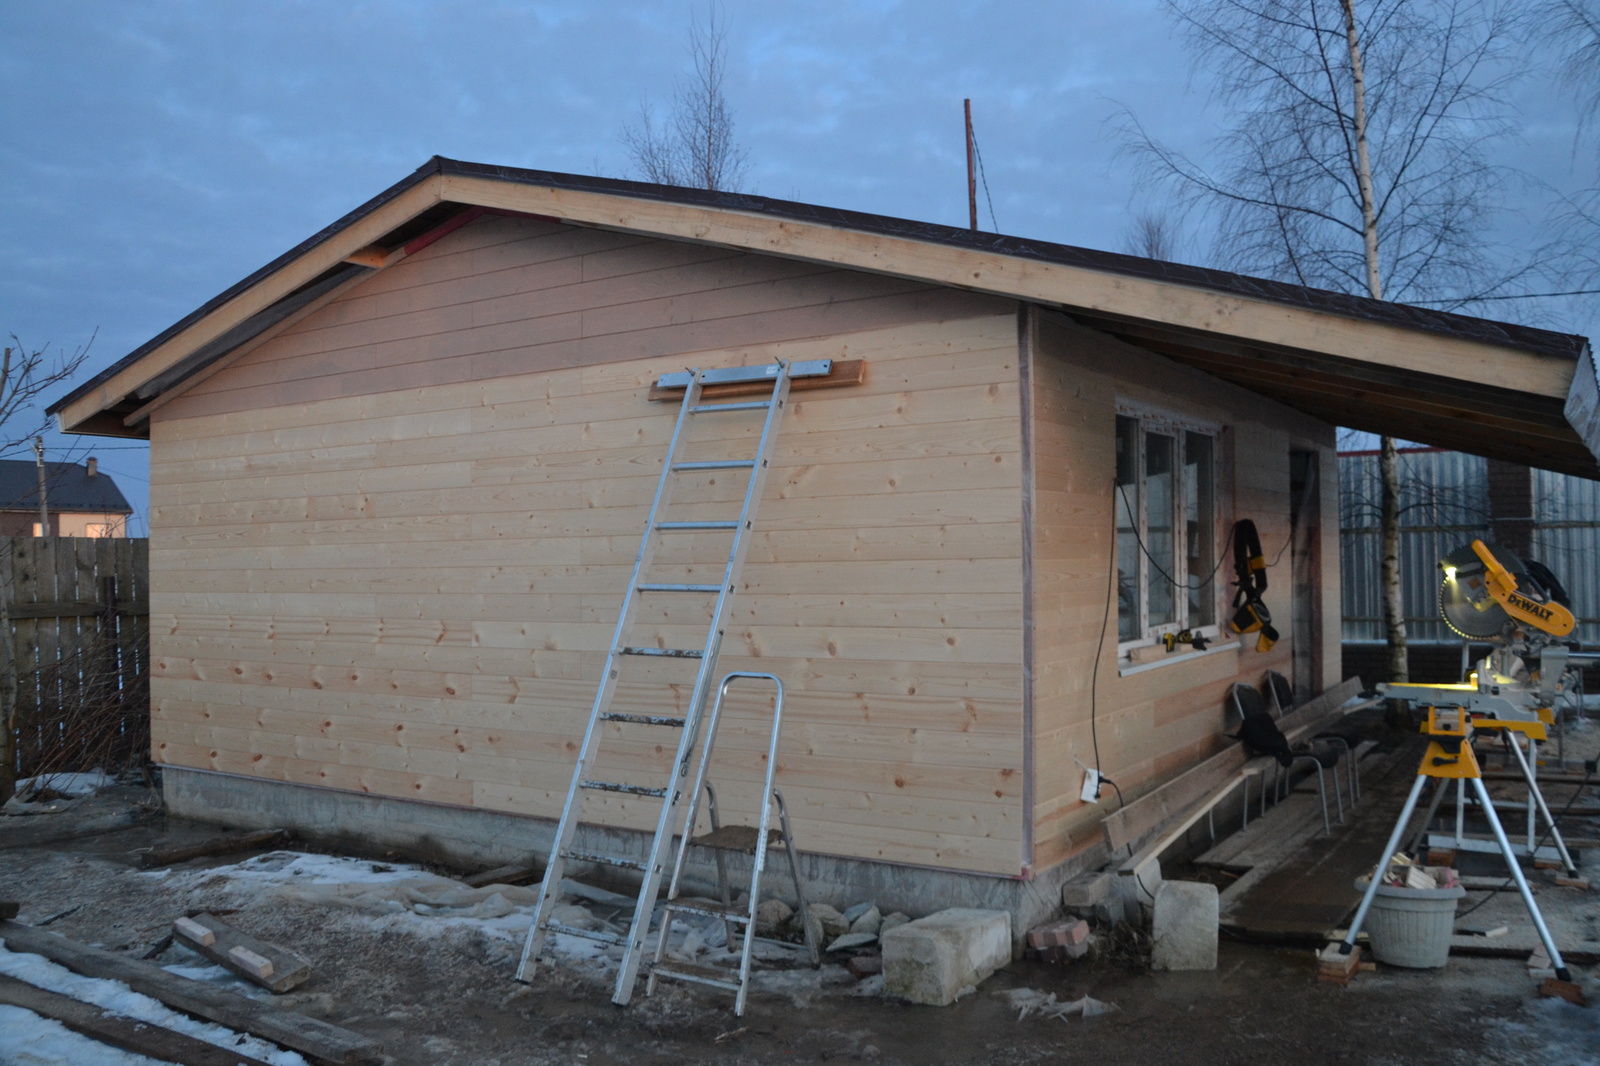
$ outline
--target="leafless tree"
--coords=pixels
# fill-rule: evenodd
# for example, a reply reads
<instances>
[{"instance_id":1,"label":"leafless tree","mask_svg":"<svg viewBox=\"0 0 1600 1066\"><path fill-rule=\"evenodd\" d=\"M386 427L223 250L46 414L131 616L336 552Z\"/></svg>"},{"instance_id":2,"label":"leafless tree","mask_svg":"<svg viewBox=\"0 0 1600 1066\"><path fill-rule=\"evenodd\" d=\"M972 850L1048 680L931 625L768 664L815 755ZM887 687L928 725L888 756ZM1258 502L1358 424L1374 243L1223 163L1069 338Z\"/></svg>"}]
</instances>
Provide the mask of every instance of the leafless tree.
<instances>
[{"instance_id":1,"label":"leafless tree","mask_svg":"<svg viewBox=\"0 0 1600 1066\"><path fill-rule=\"evenodd\" d=\"M1214 167L1200 164L1149 136L1130 114L1125 121L1126 145L1147 184L1165 187L1186 210L1208 216L1214 225L1216 259L1228 267L1312 286L1404 302L1464 302L1503 288L1531 271L1531 266L1503 269L1504 258L1485 239L1509 175L1488 160L1485 144L1513 128L1504 92L1514 74L1515 12L1492 0L1167 0L1204 69L1213 76L1213 95L1234 115L1232 126L1213 148ZM1398 558L1399 477L1393 440L1382 440L1385 615L1391 679L1406 678L1406 640Z\"/></svg>"},{"instance_id":2,"label":"leafless tree","mask_svg":"<svg viewBox=\"0 0 1600 1066\"><path fill-rule=\"evenodd\" d=\"M1124 235L1124 250L1131 254L1153 259L1172 261L1176 258L1181 240L1181 235L1177 224L1171 214L1145 210L1135 215Z\"/></svg>"},{"instance_id":3,"label":"leafless tree","mask_svg":"<svg viewBox=\"0 0 1600 1066\"><path fill-rule=\"evenodd\" d=\"M662 184L728 191L738 190L748 170L747 152L734 138L734 118L726 99L727 29L716 7L711 7L704 25L697 20L691 24L689 47L694 73L679 83L670 115L658 124L649 103L641 105L640 123L623 128L622 140L643 179Z\"/></svg>"},{"instance_id":4,"label":"leafless tree","mask_svg":"<svg viewBox=\"0 0 1600 1066\"><path fill-rule=\"evenodd\" d=\"M0 360L0 457L7 456L31 446L34 437L47 429L48 421L40 405L41 398L70 381L86 360L93 340L72 352L61 350L51 353L49 344L31 349L12 333L10 346L5 347Z\"/></svg>"},{"instance_id":5,"label":"leafless tree","mask_svg":"<svg viewBox=\"0 0 1600 1066\"><path fill-rule=\"evenodd\" d=\"M1537 35L1536 44L1555 49L1560 84L1572 94L1579 110L1574 149L1578 149L1584 140L1593 136L1595 144L1595 183L1564 198L1553 215L1553 240L1545 255L1547 281L1562 295L1592 295L1600 281L1600 136L1596 136L1600 102L1600 0L1543 0L1534 10L1530 23Z\"/></svg>"}]
</instances>

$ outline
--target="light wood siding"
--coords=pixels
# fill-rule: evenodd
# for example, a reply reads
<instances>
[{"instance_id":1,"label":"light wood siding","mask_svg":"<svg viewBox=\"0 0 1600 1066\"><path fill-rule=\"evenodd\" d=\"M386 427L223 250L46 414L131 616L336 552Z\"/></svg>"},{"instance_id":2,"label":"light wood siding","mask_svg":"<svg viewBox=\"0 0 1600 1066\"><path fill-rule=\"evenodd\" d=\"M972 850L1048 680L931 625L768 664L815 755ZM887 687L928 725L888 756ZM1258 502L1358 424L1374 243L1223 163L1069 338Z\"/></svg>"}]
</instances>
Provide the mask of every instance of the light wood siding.
<instances>
[{"instance_id":1,"label":"light wood siding","mask_svg":"<svg viewBox=\"0 0 1600 1066\"><path fill-rule=\"evenodd\" d=\"M1015 876L1022 837L1020 437L1015 305L926 286L717 249L497 218L474 223L356 289L158 411L152 426L153 729L156 758L169 764L555 818L558 814L676 408L644 400L648 385L664 370L826 356L867 360L866 385L796 394L784 427L720 668L774 671L790 688L779 776L803 850ZM765 758L751 698L738 703L718 748L725 809L747 803ZM631 665L617 708L681 713L691 672L680 665ZM685 488L675 517L724 516L743 479L719 472ZM639 777L675 739L653 731L615 751L600 776ZM698 645L703 608L653 605L650 639ZM598 796L587 807L591 819L638 828L653 822L654 800ZM726 546L666 545L662 561L702 581ZM690 459L750 446L755 419L726 423ZM643 688L651 670L678 687Z\"/></svg>"},{"instance_id":2,"label":"light wood siding","mask_svg":"<svg viewBox=\"0 0 1600 1066\"><path fill-rule=\"evenodd\" d=\"M1048 314L1041 314L1032 345L1033 560L1034 866L1042 870L1099 841L1101 809L1078 800L1083 764L1095 765L1091 693L1102 768L1130 801L1221 747L1225 692L1236 680L1258 685L1265 670L1291 671L1289 556L1270 567L1266 601L1285 637L1269 654L1256 653L1252 636L1247 647L1119 677L1110 583L1116 404L1120 397L1225 426L1219 457L1219 552L1234 517L1254 518L1270 562L1285 544L1289 529L1289 449L1314 448L1325 452L1323 473L1329 475L1334 445L1333 428L1216 379ZM1325 492L1323 499L1324 561L1337 536L1337 502ZM1336 649L1337 619L1324 616L1324 645ZM1219 581L1231 581L1231 555L1219 572Z\"/></svg>"}]
</instances>

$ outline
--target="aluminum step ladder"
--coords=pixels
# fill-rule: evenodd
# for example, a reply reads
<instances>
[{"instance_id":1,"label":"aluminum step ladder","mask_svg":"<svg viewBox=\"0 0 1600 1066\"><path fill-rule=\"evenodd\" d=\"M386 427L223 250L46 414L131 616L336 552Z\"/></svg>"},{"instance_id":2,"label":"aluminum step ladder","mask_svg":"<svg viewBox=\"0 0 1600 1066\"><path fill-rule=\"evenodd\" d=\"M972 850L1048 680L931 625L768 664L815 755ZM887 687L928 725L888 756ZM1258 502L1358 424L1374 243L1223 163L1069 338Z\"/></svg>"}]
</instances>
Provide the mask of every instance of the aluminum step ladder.
<instances>
[{"instance_id":1,"label":"aluminum step ladder","mask_svg":"<svg viewBox=\"0 0 1600 1066\"><path fill-rule=\"evenodd\" d=\"M590 713L516 978L531 981L547 934L555 932L624 946L612 1002L629 1003L660 889L666 853L677 830L683 781L689 776L700 723L768 469L793 377L826 376L831 370L831 359L712 370L697 369L661 376L656 387L685 390L592 709ZM640 874L641 882L632 924L624 936L567 926L551 918L568 861L607 866ZM658 798L662 802L652 842L645 860L579 851L573 847L586 795L596 792ZM683 716L613 712L611 708L621 674L627 662L696 663L698 670ZM629 640L642 595L716 597L706 637L698 649L636 645ZM593 777L607 723L635 736L673 729L681 731L673 760L651 784L598 780ZM736 519L665 521L676 484L684 475L739 470L749 474L741 509ZM660 582L648 580L662 535L709 535L731 537L719 583ZM759 442L753 457L690 462L681 459L697 421L743 411L765 411ZM747 384L770 381L770 394L752 401L702 402L706 386Z\"/></svg>"},{"instance_id":2,"label":"aluminum step ladder","mask_svg":"<svg viewBox=\"0 0 1600 1066\"><path fill-rule=\"evenodd\" d=\"M761 881L770 847L779 844L787 855L806 945L813 966L820 965L819 937L810 916L786 805L774 786L782 719L784 689L780 679L769 673L734 672L723 677L709 718L685 824L666 897L662 927L646 988L647 994L653 994L658 979L665 978L716 987L735 993L735 1016L742 1016L748 993L757 911L761 898ZM773 683L775 694L760 813L756 826L722 825L713 788L707 778L721 714L730 687L738 680L761 680ZM736 935L742 936L738 971L664 958L673 914L690 914L718 918L726 924L731 944ZM691 847L715 849L721 902L681 897L682 879ZM725 855L732 850L753 855L747 901L742 905L733 902ZM701 794L707 798L712 832L699 837L693 836ZM771 827L774 803L778 811L780 827Z\"/></svg>"}]
</instances>

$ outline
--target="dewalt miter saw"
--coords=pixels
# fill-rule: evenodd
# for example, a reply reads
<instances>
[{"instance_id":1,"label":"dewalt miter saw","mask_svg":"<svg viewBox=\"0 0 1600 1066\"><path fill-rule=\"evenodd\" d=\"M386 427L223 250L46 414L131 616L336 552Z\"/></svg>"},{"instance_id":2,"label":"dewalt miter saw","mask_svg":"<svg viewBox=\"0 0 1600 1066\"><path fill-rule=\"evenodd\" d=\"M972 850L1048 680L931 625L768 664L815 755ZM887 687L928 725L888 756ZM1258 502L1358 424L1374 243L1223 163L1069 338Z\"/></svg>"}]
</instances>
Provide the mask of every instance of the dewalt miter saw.
<instances>
[{"instance_id":1,"label":"dewalt miter saw","mask_svg":"<svg viewBox=\"0 0 1600 1066\"><path fill-rule=\"evenodd\" d=\"M1568 875L1576 877L1576 868L1536 782L1537 747L1554 721L1554 701L1569 686L1569 646L1563 641L1576 628L1565 590L1547 568L1476 540L1440 560L1439 613L1452 629L1467 639L1490 642L1492 649L1465 683L1433 685L1400 683L1377 685L1379 693L1426 710L1423 731L1430 740L1415 782L1349 930L1338 949L1349 956L1378 887L1429 778L1436 780L1433 798L1422 821L1424 832L1453 783L1458 814L1456 838L1428 842L1462 850L1499 851L1504 857L1564 991L1561 995L1577 990L1539 910L1485 786L1472 741L1475 731L1499 730L1528 787L1528 858L1536 857L1535 812L1542 817ZM1470 784L1494 838L1492 842L1465 838L1460 818ZM1525 737L1529 748L1525 755L1519 738Z\"/></svg>"}]
</instances>

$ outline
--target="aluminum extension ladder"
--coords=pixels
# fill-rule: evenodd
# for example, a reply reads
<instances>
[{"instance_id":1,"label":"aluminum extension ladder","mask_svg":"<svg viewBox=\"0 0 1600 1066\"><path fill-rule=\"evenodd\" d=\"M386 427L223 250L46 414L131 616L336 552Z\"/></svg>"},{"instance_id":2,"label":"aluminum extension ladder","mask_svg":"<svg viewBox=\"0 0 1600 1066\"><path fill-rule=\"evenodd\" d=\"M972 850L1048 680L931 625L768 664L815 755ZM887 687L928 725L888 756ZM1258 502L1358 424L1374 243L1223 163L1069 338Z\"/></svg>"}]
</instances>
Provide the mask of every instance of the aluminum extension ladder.
<instances>
[{"instance_id":1,"label":"aluminum extension ladder","mask_svg":"<svg viewBox=\"0 0 1600 1066\"><path fill-rule=\"evenodd\" d=\"M742 1016L747 996L762 877L770 847L777 844L786 853L806 944L813 966L820 965L819 937L808 912L806 893L785 802L774 786L782 719L784 692L782 681L770 673L734 672L723 677L706 728L706 737L690 793L691 799L666 898L661 931L645 991L652 995L659 979L666 978L716 987L736 993L735 1016ZM722 709L731 685L738 680L763 680L776 686L760 814L756 826L721 825L715 791L707 777ZM731 942L739 925L743 927L738 972L664 958L673 914L677 913L711 916L725 922ZM682 878L691 847L716 850L721 902L681 897ZM753 855L747 900L743 905L733 902L725 855L732 850ZM701 794L707 798L712 832L699 837L693 836ZM773 805L777 805L780 827L771 827Z\"/></svg>"},{"instance_id":2,"label":"aluminum extension ladder","mask_svg":"<svg viewBox=\"0 0 1600 1066\"><path fill-rule=\"evenodd\" d=\"M556 932L624 946L612 1002L623 1006L630 1000L661 885L666 853L678 828L678 814L721 644L792 380L801 376L824 376L832 370L830 359L811 362L713 370L697 369L661 377L658 388L686 388L588 721L516 976L519 981L531 981L547 933ZM637 872L642 881L631 926L623 936L562 925L551 918L568 861L602 865ZM617 793L661 799L659 816L646 860L583 852L573 847L586 793ZM699 664L684 717L616 712L610 709L624 664L633 659ZM629 638L641 596L716 596L706 637L700 648L669 648L631 645ZM673 761L652 785L592 779L606 724L617 724L620 734L676 729L681 730ZM732 534L721 582L700 584L648 581L662 534ZM681 475L724 470L747 470L748 480L738 518L709 521L667 521L672 492ZM766 413L755 455L747 459L680 461L697 419L762 409ZM770 395L753 401L702 402L702 390L709 385L771 381Z\"/></svg>"}]
</instances>

